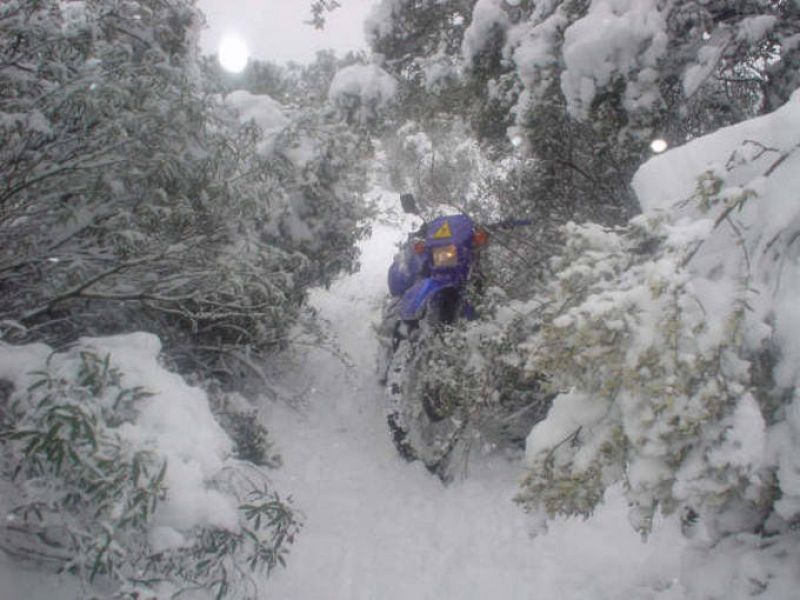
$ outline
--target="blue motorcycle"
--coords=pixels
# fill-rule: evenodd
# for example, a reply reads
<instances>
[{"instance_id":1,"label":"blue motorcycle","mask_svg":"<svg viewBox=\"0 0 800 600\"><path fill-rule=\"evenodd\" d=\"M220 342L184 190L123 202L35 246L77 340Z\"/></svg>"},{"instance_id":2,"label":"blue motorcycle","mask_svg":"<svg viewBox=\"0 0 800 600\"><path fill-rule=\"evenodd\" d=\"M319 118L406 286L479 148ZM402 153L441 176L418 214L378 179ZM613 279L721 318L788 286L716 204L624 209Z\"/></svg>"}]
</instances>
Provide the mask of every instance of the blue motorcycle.
<instances>
[{"instance_id":1,"label":"blue motorcycle","mask_svg":"<svg viewBox=\"0 0 800 600\"><path fill-rule=\"evenodd\" d=\"M396 447L407 460L422 460L430 470L446 480L451 477L453 459L463 447L464 420L457 418L459 402L425 379L426 369L447 351L446 335L459 321L476 319L476 311L467 291L480 288L480 255L488 240L488 234L463 213L434 218L411 235L389 269L388 281L391 298L385 308L383 329L388 346L384 380L389 392L390 404L387 419ZM403 195L401 199L405 212L417 214L413 196Z\"/></svg>"},{"instance_id":2,"label":"blue motorcycle","mask_svg":"<svg viewBox=\"0 0 800 600\"><path fill-rule=\"evenodd\" d=\"M395 445L407 460L421 460L429 470L446 482L454 477L460 464L466 464L471 444L476 437L498 446L521 445L532 424L543 417L549 405L537 381L522 382L522 389L479 407L469 405L459 394L447 369L463 360L458 347L463 324L478 317L473 301L482 288L481 255L487 246L489 234L465 214L455 214L435 218L410 235L389 269L388 278L390 297L384 309L384 317L379 333L386 348L385 361L381 369L389 397L387 420ZM412 195L402 195L401 200L405 212L418 214ZM491 229L503 229L531 223L514 219L492 225Z\"/></svg>"}]
</instances>

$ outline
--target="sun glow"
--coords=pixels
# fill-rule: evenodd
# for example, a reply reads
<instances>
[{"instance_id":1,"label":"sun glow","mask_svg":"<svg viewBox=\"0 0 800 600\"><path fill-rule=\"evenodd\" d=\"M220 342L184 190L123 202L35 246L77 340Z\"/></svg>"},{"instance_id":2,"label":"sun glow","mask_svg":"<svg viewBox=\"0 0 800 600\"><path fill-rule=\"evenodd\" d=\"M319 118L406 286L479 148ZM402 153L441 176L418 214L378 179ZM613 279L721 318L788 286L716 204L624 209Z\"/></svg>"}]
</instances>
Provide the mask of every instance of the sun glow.
<instances>
[{"instance_id":1,"label":"sun glow","mask_svg":"<svg viewBox=\"0 0 800 600\"><path fill-rule=\"evenodd\" d=\"M243 39L237 35L233 34L229 34L222 38L219 47L219 54L218 54L220 65L226 70L233 73L240 73L246 67L249 57L248 49Z\"/></svg>"}]
</instances>

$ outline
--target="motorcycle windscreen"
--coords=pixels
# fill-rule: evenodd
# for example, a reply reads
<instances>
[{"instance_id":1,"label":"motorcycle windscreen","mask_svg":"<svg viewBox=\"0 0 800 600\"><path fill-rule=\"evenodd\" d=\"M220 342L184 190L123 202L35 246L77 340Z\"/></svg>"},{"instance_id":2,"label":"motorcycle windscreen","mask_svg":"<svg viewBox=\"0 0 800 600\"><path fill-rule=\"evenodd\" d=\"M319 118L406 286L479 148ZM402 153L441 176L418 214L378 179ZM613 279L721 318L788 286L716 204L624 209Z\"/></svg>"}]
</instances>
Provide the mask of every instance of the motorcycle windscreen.
<instances>
[{"instance_id":1,"label":"motorcycle windscreen","mask_svg":"<svg viewBox=\"0 0 800 600\"><path fill-rule=\"evenodd\" d=\"M403 296L400 306L400 318L405 321L417 320L421 318L429 300L437 293L448 288L455 287L453 282L445 280L427 278L416 282Z\"/></svg>"}]
</instances>

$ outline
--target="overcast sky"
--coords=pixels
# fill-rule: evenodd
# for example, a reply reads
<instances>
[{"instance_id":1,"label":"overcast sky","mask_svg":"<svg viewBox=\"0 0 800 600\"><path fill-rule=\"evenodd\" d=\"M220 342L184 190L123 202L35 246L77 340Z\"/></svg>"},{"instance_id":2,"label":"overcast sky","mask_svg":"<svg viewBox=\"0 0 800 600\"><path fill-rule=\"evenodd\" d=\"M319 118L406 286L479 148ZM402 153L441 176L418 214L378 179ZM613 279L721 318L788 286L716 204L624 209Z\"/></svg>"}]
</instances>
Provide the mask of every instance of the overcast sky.
<instances>
[{"instance_id":1,"label":"overcast sky","mask_svg":"<svg viewBox=\"0 0 800 600\"><path fill-rule=\"evenodd\" d=\"M292 60L298 62L310 62L318 49L332 48L340 55L350 50L364 48L363 21L370 7L379 0L340 0L341 7L328 15L325 29L321 32L302 22L310 17L310 0L198 0L198 6L206 15L208 26L201 38L202 50L207 53L216 53L220 38L227 33L238 33L244 40L253 57L280 63Z\"/></svg>"}]
</instances>

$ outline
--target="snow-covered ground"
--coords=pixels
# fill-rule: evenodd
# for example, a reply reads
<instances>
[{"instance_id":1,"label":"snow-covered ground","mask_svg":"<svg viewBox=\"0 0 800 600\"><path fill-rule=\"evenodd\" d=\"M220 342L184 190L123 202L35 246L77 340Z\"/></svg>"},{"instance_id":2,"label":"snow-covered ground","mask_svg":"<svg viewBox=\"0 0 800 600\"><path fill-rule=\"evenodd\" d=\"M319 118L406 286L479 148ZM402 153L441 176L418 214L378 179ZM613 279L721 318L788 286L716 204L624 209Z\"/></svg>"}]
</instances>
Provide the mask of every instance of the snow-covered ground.
<instances>
[{"instance_id":1,"label":"snow-covered ground","mask_svg":"<svg viewBox=\"0 0 800 600\"><path fill-rule=\"evenodd\" d=\"M619 490L611 490L604 505L590 520L573 519L554 522L546 534L531 537L532 522L512 501L522 465L504 458L487 456L472 461L468 477L445 487L418 463L405 463L394 449L385 424L384 392L377 382L375 363L378 343L373 330L386 290L386 272L398 242L412 226L395 212L400 203L396 195L378 189L372 194L382 196L385 217L374 225L371 237L362 244L362 269L338 281L328 290L315 290L312 300L334 341L349 360L339 360L329 348L309 348L284 384L307 395L299 408L273 402L265 406L266 421L284 459L284 467L273 474L279 488L292 491L296 507L303 512L306 524L290 554L287 568L273 574L270 598L298 600L413 599L520 599L547 598L551 600L676 600L685 596L679 583L680 555L685 543L674 520L660 522L647 542L643 542L628 523L626 505Z\"/></svg>"}]
</instances>

